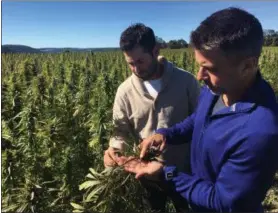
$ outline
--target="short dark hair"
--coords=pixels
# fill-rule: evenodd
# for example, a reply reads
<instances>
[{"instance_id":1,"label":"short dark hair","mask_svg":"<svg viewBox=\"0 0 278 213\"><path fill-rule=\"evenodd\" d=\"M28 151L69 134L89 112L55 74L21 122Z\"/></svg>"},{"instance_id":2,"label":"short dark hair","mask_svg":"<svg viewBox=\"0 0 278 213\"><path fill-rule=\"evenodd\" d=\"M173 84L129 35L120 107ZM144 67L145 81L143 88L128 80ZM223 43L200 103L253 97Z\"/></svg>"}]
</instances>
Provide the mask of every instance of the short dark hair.
<instances>
[{"instance_id":1,"label":"short dark hair","mask_svg":"<svg viewBox=\"0 0 278 213\"><path fill-rule=\"evenodd\" d=\"M225 9L221 10L214 13L208 17L203 21L201 23L197 29L191 33L190 40L191 45L194 49L201 50L215 49L219 49L228 55L235 53L240 56L245 57L259 57L261 53L263 44L263 30L261 24L257 18L253 15L241 9L232 7Z\"/></svg>"},{"instance_id":2,"label":"short dark hair","mask_svg":"<svg viewBox=\"0 0 278 213\"><path fill-rule=\"evenodd\" d=\"M124 31L122 33L120 39L120 47L122 51L129 51L133 49L133 48L137 46L141 46L146 52L151 52L154 48L156 44L156 41L155 36L153 30L149 27L148 27L141 23L137 23L130 26Z\"/></svg>"}]
</instances>

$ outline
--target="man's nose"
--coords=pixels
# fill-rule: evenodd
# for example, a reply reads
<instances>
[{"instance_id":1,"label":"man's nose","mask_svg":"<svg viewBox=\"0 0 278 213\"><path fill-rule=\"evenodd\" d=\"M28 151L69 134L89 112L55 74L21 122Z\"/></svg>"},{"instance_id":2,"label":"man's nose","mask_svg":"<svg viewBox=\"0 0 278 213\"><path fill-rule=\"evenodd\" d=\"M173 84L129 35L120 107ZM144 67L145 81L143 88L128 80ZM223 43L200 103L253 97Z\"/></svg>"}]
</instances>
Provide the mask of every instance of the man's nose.
<instances>
[{"instance_id":1,"label":"man's nose","mask_svg":"<svg viewBox=\"0 0 278 213\"><path fill-rule=\"evenodd\" d=\"M138 65L136 65L134 66L134 70L136 73L140 72L140 69Z\"/></svg>"},{"instance_id":2,"label":"man's nose","mask_svg":"<svg viewBox=\"0 0 278 213\"><path fill-rule=\"evenodd\" d=\"M208 78L208 74L206 70L205 69L201 67L198 72L197 75L197 80L201 81L202 80L206 80Z\"/></svg>"}]
</instances>

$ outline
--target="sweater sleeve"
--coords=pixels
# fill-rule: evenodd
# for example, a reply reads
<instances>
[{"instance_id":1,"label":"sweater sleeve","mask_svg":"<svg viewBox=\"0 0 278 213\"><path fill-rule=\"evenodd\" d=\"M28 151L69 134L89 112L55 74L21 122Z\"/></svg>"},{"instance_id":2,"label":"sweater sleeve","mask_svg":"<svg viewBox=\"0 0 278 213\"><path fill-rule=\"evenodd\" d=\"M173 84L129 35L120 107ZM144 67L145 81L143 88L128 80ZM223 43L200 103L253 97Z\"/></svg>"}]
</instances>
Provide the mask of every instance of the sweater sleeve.
<instances>
[{"instance_id":1,"label":"sweater sleeve","mask_svg":"<svg viewBox=\"0 0 278 213\"><path fill-rule=\"evenodd\" d=\"M240 145L236 149L228 158L222 167L215 182L204 180L196 175L190 175L183 173L178 173L178 175L171 180L174 184L177 191L193 206L199 209L208 209L216 212L241 212L245 211L254 212L258 210L266 195L267 191L271 186L275 173L278 167L278 159L277 155L278 143L278 135L254 134L245 140L241 141ZM170 167L165 167L165 174Z\"/></svg>"},{"instance_id":2,"label":"sweater sleeve","mask_svg":"<svg viewBox=\"0 0 278 213\"><path fill-rule=\"evenodd\" d=\"M190 78L190 82L189 86L190 85L188 89L189 105L189 113L190 115L196 110L199 96L200 94L200 87L199 83L193 75L192 76L191 80Z\"/></svg>"},{"instance_id":3,"label":"sweater sleeve","mask_svg":"<svg viewBox=\"0 0 278 213\"><path fill-rule=\"evenodd\" d=\"M109 146L112 147L122 150L124 149L126 142L129 141L130 136L131 138L131 134L133 131L131 125L129 121L127 113L126 104L124 93L122 93L118 88L115 98L113 108L113 134L109 142Z\"/></svg>"}]
</instances>

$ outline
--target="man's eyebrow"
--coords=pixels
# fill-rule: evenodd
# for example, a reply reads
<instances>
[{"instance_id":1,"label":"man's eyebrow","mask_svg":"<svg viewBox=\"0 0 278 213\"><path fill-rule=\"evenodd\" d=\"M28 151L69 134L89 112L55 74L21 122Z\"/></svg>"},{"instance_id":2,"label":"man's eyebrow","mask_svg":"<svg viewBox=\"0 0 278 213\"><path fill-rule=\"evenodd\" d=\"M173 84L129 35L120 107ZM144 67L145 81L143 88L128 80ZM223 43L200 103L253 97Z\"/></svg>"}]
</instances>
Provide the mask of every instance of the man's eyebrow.
<instances>
[{"instance_id":1,"label":"man's eyebrow","mask_svg":"<svg viewBox=\"0 0 278 213\"><path fill-rule=\"evenodd\" d=\"M214 66L202 65L203 67L211 69L215 67Z\"/></svg>"},{"instance_id":2,"label":"man's eyebrow","mask_svg":"<svg viewBox=\"0 0 278 213\"><path fill-rule=\"evenodd\" d=\"M140 58L136 60L127 60L128 63L136 63L140 61L142 61L142 59Z\"/></svg>"},{"instance_id":3,"label":"man's eyebrow","mask_svg":"<svg viewBox=\"0 0 278 213\"><path fill-rule=\"evenodd\" d=\"M132 63L135 62L131 59L126 58L127 63Z\"/></svg>"},{"instance_id":4,"label":"man's eyebrow","mask_svg":"<svg viewBox=\"0 0 278 213\"><path fill-rule=\"evenodd\" d=\"M200 67L201 66L209 68L214 68L214 66L212 65L206 65L206 62L204 61L200 63Z\"/></svg>"}]
</instances>

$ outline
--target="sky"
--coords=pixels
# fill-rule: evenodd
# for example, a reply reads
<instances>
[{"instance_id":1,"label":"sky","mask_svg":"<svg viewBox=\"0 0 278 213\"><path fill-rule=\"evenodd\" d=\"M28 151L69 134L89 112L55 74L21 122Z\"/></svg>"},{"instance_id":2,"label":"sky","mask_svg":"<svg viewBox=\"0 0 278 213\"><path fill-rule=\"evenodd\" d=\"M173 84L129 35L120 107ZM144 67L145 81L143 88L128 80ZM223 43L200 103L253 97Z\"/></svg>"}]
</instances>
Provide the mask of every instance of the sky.
<instances>
[{"instance_id":1,"label":"sky","mask_svg":"<svg viewBox=\"0 0 278 213\"><path fill-rule=\"evenodd\" d=\"M273 29L278 31L278 2L272 1L209 1L179 1L173 2L167 1L150 1L132 2L122 1L118 2L98 1L62 1L58 2L52 1L39 2L33 1L27 2L2 0L2 44L18 44L30 46L34 48L55 47L97 48L98 47L118 47L120 35L129 25L140 22L152 28L156 36L160 37L167 42L172 39L183 39L189 41L190 32L196 28L200 22L214 12L218 10L233 6L242 8L255 15L260 21L264 29Z\"/></svg>"}]
</instances>

